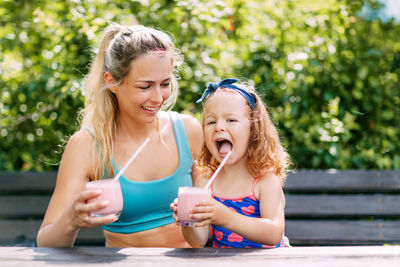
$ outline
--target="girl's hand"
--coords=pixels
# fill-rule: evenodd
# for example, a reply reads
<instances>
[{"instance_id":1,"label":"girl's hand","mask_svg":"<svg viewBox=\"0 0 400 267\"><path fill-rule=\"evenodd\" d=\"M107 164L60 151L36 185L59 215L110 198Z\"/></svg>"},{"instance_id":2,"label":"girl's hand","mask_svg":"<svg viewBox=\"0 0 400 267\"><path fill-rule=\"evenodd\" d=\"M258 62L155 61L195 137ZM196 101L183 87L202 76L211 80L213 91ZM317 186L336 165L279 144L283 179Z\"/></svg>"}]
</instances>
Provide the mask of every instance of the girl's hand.
<instances>
[{"instance_id":1,"label":"girl's hand","mask_svg":"<svg viewBox=\"0 0 400 267\"><path fill-rule=\"evenodd\" d=\"M170 208L173 212L173 215L172 216L174 220L176 225L181 226L180 221L179 223L179 219L177 215L177 206L178 198L175 198L173 202L170 204Z\"/></svg>"},{"instance_id":2,"label":"girl's hand","mask_svg":"<svg viewBox=\"0 0 400 267\"><path fill-rule=\"evenodd\" d=\"M200 220L200 222L194 224L195 227L205 226L211 224L218 225L222 226L229 217L229 215L231 212L228 208L216 200L212 199L211 201L206 202L202 202L196 205L196 206L192 211L191 217L194 219Z\"/></svg>"},{"instance_id":3,"label":"girl's hand","mask_svg":"<svg viewBox=\"0 0 400 267\"><path fill-rule=\"evenodd\" d=\"M91 216L90 213L105 207L109 204L107 200L102 203L93 203L87 204L88 200L94 198L98 197L103 192L100 190L86 190L81 193L78 196L74 201L71 206L70 211L72 214L71 223L73 226L73 228L88 228L100 226L100 225L112 223L118 219L118 217L112 214L101 217Z\"/></svg>"}]
</instances>

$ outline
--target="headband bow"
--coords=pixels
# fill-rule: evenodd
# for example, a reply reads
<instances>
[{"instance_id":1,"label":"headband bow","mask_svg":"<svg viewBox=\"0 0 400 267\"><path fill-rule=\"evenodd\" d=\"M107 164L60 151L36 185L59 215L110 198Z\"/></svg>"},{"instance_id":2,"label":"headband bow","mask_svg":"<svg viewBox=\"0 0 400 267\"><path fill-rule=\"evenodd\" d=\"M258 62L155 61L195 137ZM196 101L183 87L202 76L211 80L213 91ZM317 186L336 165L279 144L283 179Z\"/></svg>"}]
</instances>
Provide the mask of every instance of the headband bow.
<instances>
[{"instance_id":1,"label":"headband bow","mask_svg":"<svg viewBox=\"0 0 400 267\"><path fill-rule=\"evenodd\" d=\"M239 80L235 79L230 78L222 80L218 83L212 82L210 83L200 99L195 102L199 103L206 99L210 94L217 90L217 89L222 87L231 89L239 93L245 98L249 105L252 110L254 110L256 103L255 97L245 90L242 89L235 85L234 84Z\"/></svg>"}]
</instances>

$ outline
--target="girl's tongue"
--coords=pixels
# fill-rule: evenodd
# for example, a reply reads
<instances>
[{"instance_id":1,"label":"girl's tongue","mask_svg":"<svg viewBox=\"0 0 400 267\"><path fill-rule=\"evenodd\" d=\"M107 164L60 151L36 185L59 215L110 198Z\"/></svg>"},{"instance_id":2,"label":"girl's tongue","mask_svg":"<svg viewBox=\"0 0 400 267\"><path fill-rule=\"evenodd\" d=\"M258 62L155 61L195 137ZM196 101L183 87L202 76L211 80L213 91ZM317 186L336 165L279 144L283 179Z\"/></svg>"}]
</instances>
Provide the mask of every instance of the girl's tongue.
<instances>
[{"instance_id":1,"label":"girl's tongue","mask_svg":"<svg viewBox=\"0 0 400 267\"><path fill-rule=\"evenodd\" d=\"M227 153L232 150L232 144L228 141L224 141L219 148L219 153L223 154Z\"/></svg>"}]
</instances>

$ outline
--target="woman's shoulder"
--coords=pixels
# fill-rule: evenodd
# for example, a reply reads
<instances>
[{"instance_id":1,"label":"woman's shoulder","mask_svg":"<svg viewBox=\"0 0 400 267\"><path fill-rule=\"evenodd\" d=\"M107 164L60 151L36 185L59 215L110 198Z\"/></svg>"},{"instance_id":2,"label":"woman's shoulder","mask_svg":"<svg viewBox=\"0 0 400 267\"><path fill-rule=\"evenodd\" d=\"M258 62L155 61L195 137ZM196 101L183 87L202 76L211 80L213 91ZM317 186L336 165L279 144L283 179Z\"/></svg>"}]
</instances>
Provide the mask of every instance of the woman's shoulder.
<instances>
[{"instance_id":1,"label":"woman's shoulder","mask_svg":"<svg viewBox=\"0 0 400 267\"><path fill-rule=\"evenodd\" d=\"M185 130L189 135L193 135L198 137L202 137L202 128L200 123L197 119L190 115L186 114L179 113L178 115L181 120L182 120Z\"/></svg>"},{"instance_id":2,"label":"woman's shoulder","mask_svg":"<svg viewBox=\"0 0 400 267\"><path fill-rule=\"evenodd\" d=\"M178 118L182 121L185 131L190 148L193 153L198 154L200 151L202 147L203 141L203 137L202 128L200 122L194 117L190 115L181 113L177 113Z\"/></svg>"},{"instance_id":3,"label":"woman's shoulder","mask_svg":"<svg viewBox=\"0 0 400 267\"><path fill-rule=\"evenodd\" d=\"M94 146L96 146L96 143L91 133L84 129L80 129L71 136L65 148L60 164L59 171L60 177L86 177L94 177L93 171L95 162L93 159Z\"/></svg>"},{"instance_id":4,"label":"woman's shoulder","mask_svg":"<svg viewBox=\"0 0 400 267\"><path fill-rule=\"evenodd\" d=\"M96 143L92 133L86 129L82 128L73 134L68 141L64 153L73 154L77 154L77 158L81 155L89 155L86 153L91 153L94 145L96 145Z\"/></svg>"}]
</instances>

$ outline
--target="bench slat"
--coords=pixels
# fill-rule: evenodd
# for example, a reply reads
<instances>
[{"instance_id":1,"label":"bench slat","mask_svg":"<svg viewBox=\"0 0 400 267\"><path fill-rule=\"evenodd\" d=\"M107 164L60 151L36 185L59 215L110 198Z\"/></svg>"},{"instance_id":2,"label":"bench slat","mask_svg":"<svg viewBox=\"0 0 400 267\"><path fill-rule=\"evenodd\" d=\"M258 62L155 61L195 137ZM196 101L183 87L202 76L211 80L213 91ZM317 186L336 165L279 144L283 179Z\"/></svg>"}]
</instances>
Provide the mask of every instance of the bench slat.
<instances>
[{"instance_id":1,"label":"bench slat","mask_svg":"<svg viewBox=\"0 0 400 267\"><path fill-rule=\"evenodd\" d=\"M367 192L382 193L387 192L400 193L400 171L393 171L353 170L347 170L343 171L339 170L330 171L322 170L296 170L295 173L290 173L286 181L284 188L285 192L315 192L319 193L324 191L331 192Z\"/></svg>"},{"instance_id":2,"label":"bench slat","mask_svg":"<svg viewBox=\"0 0 400 267\"><path fill-rule=\"evenodd\" d=\"M400 217L400 196L374 195L358 195L354 196L342 195L286 195L286 201L285 214L287 218L303 217L317 218L342 217L367 217L369 216ZM7 203L0 206L0 217L27 216L36 216L43 217L51 196L0 196L0 203Z\"/></svg>"},{"instance_id":3,"label":"bench slat","mask_svg":"<svg viewBox=\"0 0 400 267\"><path fill-rule=\"evenodd\" d=\"M52 171L46 172L6 172L0 171L0 194L7 193L46 193L50 194L53 192L56 180L57 172Z\"/></svg>"},{"instance_id":4,"label":"bench slat","mask_svg":"<svg viewBox=\"0 0 400 267\"><path fill-rule=\"evenodd\" d=\"M47 196L25 196L23 195L19 196L12 195L8 196L0 196L0 203L5 203L0 206L0 217L39 217L43 218L51 197L46 195Z\"/></svg>"},{"instance_id":5,"label":"bench slat","mask_svg":"<svg viewBox=\"0 0 400 267\"><path fill-rule=\"evenodd\" d=\"M400 196L374 194L376 195L287 195L286 199L285 216L288 218L294 218L298 217L303 218L344 218L367 217L375 216L380 217L400 217Z\"/></svg>"},{"instance_id":6,"label":"bench slat","mask_svg":"<svg viewBox=\"0 0 400 267\"><path fill-rule=\"evenodd\" d=\"M292 245L362 245L383 244L387 243L396 244L400 243L400 221L359 221L351 220L347 221L301 220L286 220L285 234L289 239Z\"/></svg>"},{"instance_id":7,"label":"bench slat","mask_svg":"<svg viewBox=\"0 0 400 267\"><path fill-rule=\"evenodd\" d=\"M14 238L20 235L23 235L34 242L36 239L37 233L43 220L1 220L0 223L1 234L0 237L0 245L6 246L10 244ZM76 245L88 244L95 245L100 245L104 246L104 238L103 233L101 227L95 227L97 228L81 229L79 232L76 241Z\"/></svg>"}]
</instances>

